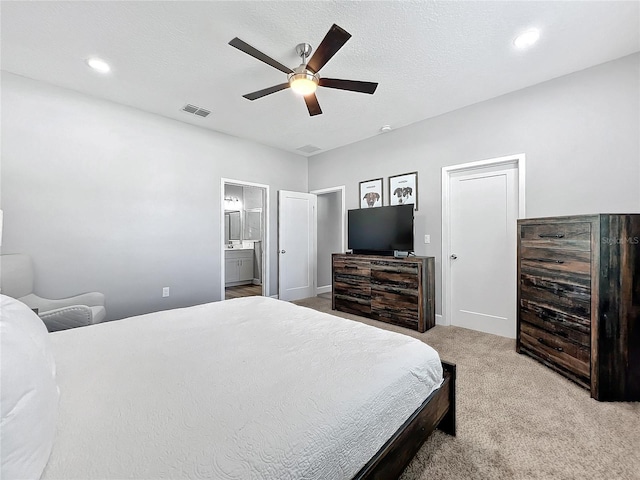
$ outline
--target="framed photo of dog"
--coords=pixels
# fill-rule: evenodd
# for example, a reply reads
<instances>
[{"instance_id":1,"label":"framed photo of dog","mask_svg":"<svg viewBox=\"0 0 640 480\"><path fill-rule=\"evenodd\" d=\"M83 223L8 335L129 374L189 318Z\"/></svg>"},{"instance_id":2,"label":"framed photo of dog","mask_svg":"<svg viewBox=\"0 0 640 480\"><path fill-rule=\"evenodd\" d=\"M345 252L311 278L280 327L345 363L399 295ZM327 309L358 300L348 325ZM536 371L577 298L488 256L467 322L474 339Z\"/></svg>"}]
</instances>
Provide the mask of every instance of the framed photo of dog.
<instances>
[{"instance_id":1,"label":"framed photo of dog","mask_svg":"<svg viewBox=\"0 0 640 480\"><path fill-rule=\"evenodd\" d=\"M376 179L360 182L359 187L360 208L368 208L381 207L383 204L383 178Z\"/></svg>"},{"instance_id":2,"label":"framed photo of dog","mask_svg":"<svg viewBox=\"0 0 640 480\"><path fill-rule=\"evenodd\" d=\"M418 210L418 172L412 172L404 174L389 177L389 188L390 200L389 205L393 206L398 205L413 204L415 210Z\"/></svg>"}]
</instances>

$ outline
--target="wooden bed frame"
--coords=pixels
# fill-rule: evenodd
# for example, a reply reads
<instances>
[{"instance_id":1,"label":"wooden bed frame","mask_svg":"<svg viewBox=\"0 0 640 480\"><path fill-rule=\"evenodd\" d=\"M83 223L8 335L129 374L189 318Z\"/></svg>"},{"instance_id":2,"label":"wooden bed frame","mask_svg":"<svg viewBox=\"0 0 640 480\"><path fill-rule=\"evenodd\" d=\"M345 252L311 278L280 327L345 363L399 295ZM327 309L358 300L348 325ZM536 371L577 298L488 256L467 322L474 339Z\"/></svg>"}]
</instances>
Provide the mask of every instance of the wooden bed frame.
<instances>
[{"instance_id":1,"label":"wooden bed frame","mask_svg":"<svg viewBox=\"0 0 640 480\"><path fill-rule=\"evenodd\" d=\"M438 390L434 391L358 473L353 480L369 480L373 479L388 480L399 478L406 467L432 432L437 428L451 435L456 436L456 416L455 399L456 365L442 361L444 382Z\"/></svg>"}]
</instances>

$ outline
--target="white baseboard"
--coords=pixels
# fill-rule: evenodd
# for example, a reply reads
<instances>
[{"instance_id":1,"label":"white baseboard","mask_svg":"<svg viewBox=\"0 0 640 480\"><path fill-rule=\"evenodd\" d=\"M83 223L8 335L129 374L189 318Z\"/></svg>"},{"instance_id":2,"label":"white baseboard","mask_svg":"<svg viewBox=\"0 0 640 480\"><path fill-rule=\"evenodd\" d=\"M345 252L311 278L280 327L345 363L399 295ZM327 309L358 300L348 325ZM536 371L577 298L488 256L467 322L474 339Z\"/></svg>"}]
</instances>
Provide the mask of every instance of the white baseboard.
<instances>
[{"instance_id":1,"label":"white baseboard","mask_svg":"<svg viewBox=\"0 0 640 480\"><path fill-rule=\"evenodd\" d=\"M448 325L443 319L442 315L437 314L436 313L435 318L436 325L444 325L444 326Z\"/></svg>"},{"instance_id":2,"label":"white baseboard","mask_svg":"<svg viewBox=\"0 0 640 480\"><path fill-rule=\"evenodd\" d=\"M277 294L273 295L271 295L270 298L279 299L279 295Z\"/></svg>"},{"instance_id":3,"label":"white baseboard","mask_svg":"<svg viewBox=\"0 0 640 480\"><path fill-rule=\"evenodd\" d=\"M332 289L332 285L329 285L325 286L317 287L316 291L316 295L321 294L327 293L331 293Z\"/></svg>"}]
</instances>

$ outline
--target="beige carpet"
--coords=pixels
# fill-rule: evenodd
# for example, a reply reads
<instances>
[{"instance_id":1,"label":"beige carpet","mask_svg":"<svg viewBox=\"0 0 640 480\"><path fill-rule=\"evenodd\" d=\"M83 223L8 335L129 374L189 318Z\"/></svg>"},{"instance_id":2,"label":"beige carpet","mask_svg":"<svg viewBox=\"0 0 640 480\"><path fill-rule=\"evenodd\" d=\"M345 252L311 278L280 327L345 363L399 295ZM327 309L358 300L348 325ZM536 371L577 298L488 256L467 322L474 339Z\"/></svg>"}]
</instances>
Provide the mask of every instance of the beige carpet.
<instances>
[{"instance_id":1,"label":"beige carpet","mask_svg":"<svg viewBox=\"0 0 640 480\"><path fill-rule=\"evenodd\" d=\"M351 315L332 311L329 299L315 297L294 303L416 337L434 347L443 359L457 364L457 437L451 437L437 430L426 442L403 474L402 480L477 479L640 479L640 403L601 403L591 399L588 392L531 359L515 352L515 341L462 328L437 326L424 334Z\"/></svg>"}]
</instances>

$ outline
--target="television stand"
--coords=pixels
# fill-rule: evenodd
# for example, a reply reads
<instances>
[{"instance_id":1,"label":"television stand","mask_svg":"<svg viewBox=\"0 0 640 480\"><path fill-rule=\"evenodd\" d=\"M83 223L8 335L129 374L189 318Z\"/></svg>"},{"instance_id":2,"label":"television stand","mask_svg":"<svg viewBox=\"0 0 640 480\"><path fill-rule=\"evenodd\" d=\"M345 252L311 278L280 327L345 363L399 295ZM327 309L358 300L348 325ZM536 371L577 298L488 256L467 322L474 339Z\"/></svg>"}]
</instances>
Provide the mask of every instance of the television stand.
<instances>
[{"instance_id":1,"label":"television stand","mask_svg":"<svg viewBox=\"0 0 640 480\"><path fill-rule=\"evenodd\" d=\"M400 258L376 255L342 254L332 254L332 308L341 312L350 313L424 332L435 325L435 257L421 257L415 256Z\"/></svg>"}]
</instances>

